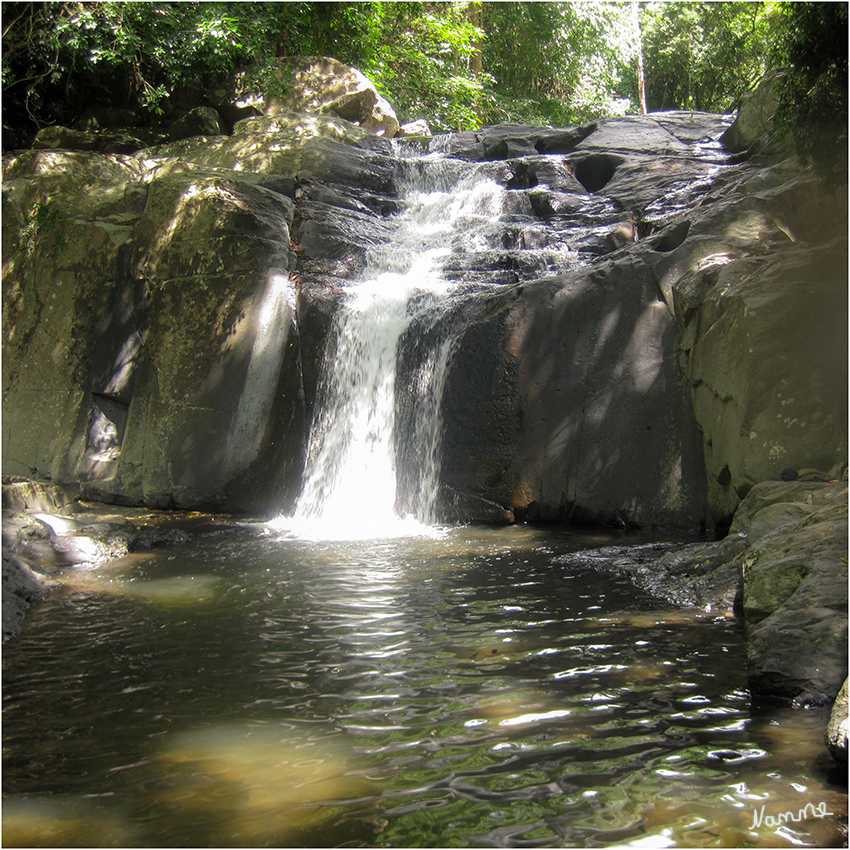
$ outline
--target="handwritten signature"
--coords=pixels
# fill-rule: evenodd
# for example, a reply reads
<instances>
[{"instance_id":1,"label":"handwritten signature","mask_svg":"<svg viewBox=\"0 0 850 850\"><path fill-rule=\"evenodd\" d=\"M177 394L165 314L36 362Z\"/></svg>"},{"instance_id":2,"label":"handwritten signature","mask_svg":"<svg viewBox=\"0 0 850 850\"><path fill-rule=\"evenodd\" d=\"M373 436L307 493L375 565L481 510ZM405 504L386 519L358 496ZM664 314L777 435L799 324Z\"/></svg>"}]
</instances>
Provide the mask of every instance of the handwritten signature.
<instances>
[{"instance_id":1,"label":"handwritten signature","mask_svg":"<svg viewBox=\"0 0 850 850\"><path fill-rule=\"evenodd\" d=\"M826 809L827 805L824 801L817 804L808 803L795 814L792 810L774 815L764 815L765 806L761 805L761 810L753 809L753 822L750 829L754 829L762 827L778 827L790 822L797 823L810 817L821 818L834 815Z\"/></svg>"}]
</instances>

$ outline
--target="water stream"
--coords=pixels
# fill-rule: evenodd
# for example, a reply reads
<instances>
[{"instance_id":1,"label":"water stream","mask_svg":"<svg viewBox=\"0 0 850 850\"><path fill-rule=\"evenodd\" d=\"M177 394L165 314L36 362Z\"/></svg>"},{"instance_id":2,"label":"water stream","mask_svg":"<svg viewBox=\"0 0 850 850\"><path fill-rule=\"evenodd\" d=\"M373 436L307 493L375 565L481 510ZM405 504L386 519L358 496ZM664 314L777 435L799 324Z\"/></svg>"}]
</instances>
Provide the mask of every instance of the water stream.
<instances>
[{"instance_id":1,"label":"water stream","mask_svg":"<svg viewBox=\"0 0 850 850\"><path fill-rule=\"evenodd\" d=\"M846 839L846 797L821 740L824 718L820 713L752 708L745 680L742 627L738 620L663 608L624 579L570 563L569 552L610 543L644 543L651 535L552 529L433 526L433 493L439 469L440 399L454 340L446 314L463 312L488 284L451 275L454 259L492 247L506 192L481 171L425 157L409 165L429 181L409 183L392 244L375 244L361 279L346 289L320 389L304 487L294 514L274 522L201 527L189 541L64 576L62 587L30 613L22 632L3 652L3 846L247 847L836 846ZM420 404L416 419L414 490L398 510L394 397L399 342L413 321L434 333L417 373ZM559 241L543 251L543 265L581 261ZM798 822L775 819L809 805Z\"/></svg>"},{"instance_id":2,"label":"water stream","mask_svg":"<svg viewBox=\"0 0 850 850\"><path fill-rule=\"evenodd\" d=\"M400 340L414 321L422 334L438 326L463 302L480 301L482 285L470 286L447 280L442 270L460 223L468 234L500 217L505 189L478 171L467 168L465 174L458 174L458 163L439 156L423 156L404 172L403 211L396 217L392 240L379 242L368 251L366 271L343 293L332 333L332 355L325 358L316 405L319 412L312 427L305 480L294 516L274 524L298 535L322 539L361 539L427 533L433 521L441 431L440 404L454 339L450 333L440 333L417 372L419 386L415 433L403 437L414 440L418 462L416 492L406 496L414 511L403 514L397 510L396 443L401 439L394 426L396 370Z\"/></svg>"}]
</instances>

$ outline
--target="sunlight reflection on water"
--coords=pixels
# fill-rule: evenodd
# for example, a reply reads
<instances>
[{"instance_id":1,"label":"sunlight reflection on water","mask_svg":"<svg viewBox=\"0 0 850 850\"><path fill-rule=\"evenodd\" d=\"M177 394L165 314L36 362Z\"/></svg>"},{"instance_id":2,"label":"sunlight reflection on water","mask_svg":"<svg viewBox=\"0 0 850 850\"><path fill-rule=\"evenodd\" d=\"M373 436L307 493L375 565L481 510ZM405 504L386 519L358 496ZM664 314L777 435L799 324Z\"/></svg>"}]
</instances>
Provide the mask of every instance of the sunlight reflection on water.
<instances>
[{"instance_id":1,"label":"sunlight reflection on water","mask_svg":"<svg viewBox=\"0 0 850 850\"><path fill-rule=\"evenodd\" d=\"M86 584L53 596L31 614L21 635L4 650L4 844L55 846L101 846L631 846L674 840L678 847L840 843L847 797L826 779L820 721L814 712L752 711L746 686L740 623L689 611L660 609L625 581L570 565L561 555L612 536L521 528L454 528L430 536L363 541L309 541L246 523L239 531L200 538L80 576ZM755 801L774 812L824 800L836 816L794 825L795 834L748 830Z\"/></svg>"}]
</instances>

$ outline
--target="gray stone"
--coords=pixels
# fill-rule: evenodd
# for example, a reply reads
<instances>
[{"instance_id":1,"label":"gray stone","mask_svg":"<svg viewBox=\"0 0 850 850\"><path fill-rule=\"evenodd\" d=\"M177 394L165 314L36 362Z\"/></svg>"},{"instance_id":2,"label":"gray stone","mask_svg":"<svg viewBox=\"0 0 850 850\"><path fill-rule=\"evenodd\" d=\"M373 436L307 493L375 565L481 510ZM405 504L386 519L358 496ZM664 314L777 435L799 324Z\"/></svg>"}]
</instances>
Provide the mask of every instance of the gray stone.
<instances>
[{"instance_id":1,"label":"gray stone","mask_svg":"<svg viewBox=\"0 0 850 850\"><path fill-rule=\"evenodd\" d=\"M200 106L191 110L170 125L168 131L169 138L173 141L196 136L212 136L223 135L227 132L224 122L216 110L211 107Z\"/></svg>"},{"instance_id":2,"label":"gray stone","mask_svg":"<svg viewBox=\"0 0 850 850\"><path fill-rule=\"evenodd\" d=\"M103 153L133 153L150 145L157 136L134 129L130 131L111 130L105 131L86 131L56 126L45 128L38 132L32 145L34 149L81 151L95 151Z\"/></svg>"},{"instance_id":3,"label":"gray stone","mask_svg":"<svg viewBox=\"0 0 850 850\"><path fill-rule=\"evenodd\" d=\"M848 760L848 709L848 680L846 679L834 701L827 729L825 733L825 742L830 752L836 760L846 764Z\"/></svg>"},{"instance_id":4,"label":"gray stone","mask_svg":"<svg viewBox=\"0 0 850 850\"><path fill-rule=\"evenodd\" d=\"M248 69L238 72L229 85L218 92L212 103L232 125L246 117L259 116L274 117L281 113L333 114L359 126L368 133L391 138L398 132L399 122L391 105L378 91L368 78L358 70L329 57L294 57L280 60L278 78L291 77L289 92L283 95L267 98L253 88L251 80L252 70Z\"/></svg>"},{"instance_id":5,"label":"gray stone","mask_svg":"<svg viewBox=\"0 0 850 850\"><path fill-rule=\"evenodd\" d=\"M764 481L752 487L737 508L729 530L730 536L738 534L746 536L755 516L769 506L780 504L785 506L792 505L797 509L816 508L845 503L847 489L846 485L827 484L819 482L810 483L787 481Z\"/></svg>"},{"instance_id":6,"label":"gray stone","mask_svg":"<svg viewBox=\"0 0 850 850\"><path fill-rule=\"evenodd\" d=\"M430 137L433 135L427 122L425 119L418 119L415 121L406 123L400 126L396 135L400 137Z\"/></svg>"},{"instance_id":7,"label":"gray stone","mask_svg":"<svg viewBox=\"0 0 850 850\"><path fill-rule=\"evenodd\" d=\"M766 255L734 259L734 253L717 253L697 309L691 307L685 278L672 285L677 316L684 326L682 347L686 372L693 388L694 412L705 439L706 472L713 515L719 519L730 515L754 483L777 478L786 466L828 469L847 461L847 339L845 318L847 306L847 242L842 239L824 246L790 242Z\"/></svg>"},{"instance_id":8,"label":"gray stone","mask_svg":"<svg viewBox=\"0 0 850 850\"><path fill-rule=\"evenodd\" d=\"M755 513L750 528L763 526L741 560L743 571L743 607L747 632L747 656L749 685L756 694L797 700L801 704L821 704L834 698L847 674L848 573L846 556L848 543L847 487L839 485L823 485L831 489L828 502L820 507L803 501L800 521L793 524L793 503L777 502ZM782 487L802 486L797 482L787 482ZM766 527L772 519L776 524L772 531Z\"/></svg>"},{"instance_id":9,"label":"gray stone","mask_svg":"<svg viewBox=\"0 0 850 850\"><path fill-rule=\"evenodd\" d=\"M770 145L773 132L773 119L778 103L778 88L785 74L782 70L769 72L752 91L744 94L734 122L722 136L723 143L728 150L735 152L750 151L766 152Z\"/></svg>"},{"instance_id":10,"label":"gray stone","mask_svg":"<svg viewBox=\"0 0 850 850\"><path fill-rule=\"evenodd\" d=\"M447 432L446 484L458 490L469 489L512 510L518 518L549 521L589 521L627 525L696 526L707 520L700 439L690 416L687 389L677 375L675 326L646 266L634 258L622 258L586 271L525 286L500 323L501 352L485 353L470 335L460 343L443 406Z\"/></svg>"},{"instance_id":11,"label":"gray stone","mask_svg":"<svg viewBox=\"0 0 850 850\"><path fill-rule=\"evenodd\" d=\"M4 509L3 551L2 564L2 638L3 642L14 636L20 631L26 614L31 606L44 597L52 583L48 577L32 569L20 555L16 532L20 525L9 522L10 516Z\"/></svg>"},{"instance_id":12,"label":"gray stone","mask_svg":"<svg viewBox=\"0 0 850 850\"><path fill-rule=\"evenodd\" d=\"M817 511L815 506L801 503L777 503L764 508L755 515L750 522L747 534L748 543L752 545L759 542L763 537L779 529L796 526L802 519Z\"/></svg>"}]
</instances>

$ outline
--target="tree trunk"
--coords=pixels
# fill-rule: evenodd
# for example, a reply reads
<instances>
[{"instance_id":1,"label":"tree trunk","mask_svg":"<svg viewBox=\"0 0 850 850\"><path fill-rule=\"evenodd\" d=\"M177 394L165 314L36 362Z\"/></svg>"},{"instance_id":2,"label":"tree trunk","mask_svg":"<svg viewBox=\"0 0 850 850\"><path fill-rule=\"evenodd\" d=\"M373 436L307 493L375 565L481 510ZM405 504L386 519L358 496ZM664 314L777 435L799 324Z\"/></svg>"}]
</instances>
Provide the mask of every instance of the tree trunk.
<instances>
[{"instance_id":1,"label":"tree trunk","mask_svg":"<svg viewBox=\"0 0 850 850\"><path fill-rule=\"evenodd\" d=\"M483 72L482 49L481 42L478 37L473 43L475 50L471 58L471 68L474 74L478 76ZM472 2L469 6L469 20L472 25L476 27L479 31L483 31L483 23L482 6L481 2Z\"/></svg>"},{"instance_id":2,"label":"tree trunk","mask_svg":"<svg viewBox=\"0 0 850 850\"><path fill-rule=\"evenodd\" d=\"M473 44L474 51L471 57L470 64L471 69L476 78L479 78L483 72L482 46L480 38L476 38ZM470 23L477 28L479 32L483 32L483 14L481 2L470 2L468 9L468 15ZM475 109L479 122L483 125L483 115L479 96L476 96Z\"/></svg>"},{"instance_id":3,"label":"tree trunk","mask_svg":"<svg viewBox=\"0 0 850 850\"><path fill-rule=\"evenodd\" d=\"M637 46L637 67L638 89L639 105L641 114L647 114L646 90L642 39L639 15L639 5L638 0L631 0L631 6L633 22Z\"/></svg>"}]
</instances>

